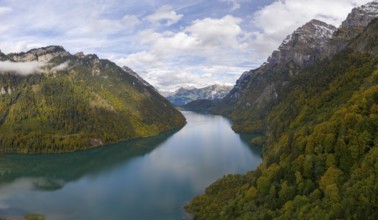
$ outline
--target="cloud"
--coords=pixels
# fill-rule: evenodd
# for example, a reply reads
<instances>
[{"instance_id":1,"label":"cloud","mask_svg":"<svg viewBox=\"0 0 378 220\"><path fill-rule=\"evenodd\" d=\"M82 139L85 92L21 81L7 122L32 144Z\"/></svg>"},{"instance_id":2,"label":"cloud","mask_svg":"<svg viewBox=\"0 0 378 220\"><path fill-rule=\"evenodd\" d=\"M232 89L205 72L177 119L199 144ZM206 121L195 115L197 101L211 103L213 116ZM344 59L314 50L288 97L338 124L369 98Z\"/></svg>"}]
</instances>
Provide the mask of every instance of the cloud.
<instances>
[{"instance_id":1,"label":"cloud","mask_svg":"<svg viewBox=\"0 0 378 220\"><path fill-rule=\"evenodd\" d=\"M182 14L178 14L174 11L172 6L168 5L163 5L154 13L145 18L147 20L154 24L162 24L166 26L170 26L176 23L183 18L183 15Z\"/></svg>"},{"instance_id":2,"label":"cloud","mask_svg":"<svg viewBox=\"0 0 378 220\"><path fill-rule=\"evenodd\" d=\"M242 0L219 0L215 1L199 0L189 1L181 0L173 1L159 0L131 0L125 1L117 0L55 1L29 0L21 4L17 1L2 1L0 9L0 49L5 53L25 51L38 47L50 45L62 45L72 53L83 51L87 53L95 53L102 58L109 58L121 65L126 65L138 72L153 85L160 88L173 88L175 83L195 85L209 84L218 81L222 83L234 83L238 75L247 70L255 68L265 61L272 52L277 49L281 42L298 27L315 18L338 26L353 7L369 2L370 0L265 0L258 1Z\"/></svg>"},{"instance_id":3,"label":"cloud","mask_svg":"<svg viewBox=\"0 0 378 220\"><path fill-rule=\"evenodd\" d=\"M122 19L122 23L128 28L133 29L138 25L140 25L142 22L137 16L133 15L125 15Z\"/></svg>"},{"instance_id":4,"label":"cloud","mask_svg":"<svg viewBox=\"0 0 378 220\"><path fill-rule=\"evenodd\" d=\"M8 13L12 11L12 8L8 7L0 7L0 15L3 14L4 14Z\"/></svg>"},{"instance_id":5,"label":"cloud","mask_svg":"<svg viewBox=\"0 0 378 220\"><path fill-rule=\"evenodd\" d=\"M339 26L349 12L357 5L361 5L371 1L372 0L335 0L331 1L327 0L278 0L270 4L255 12L252 21L253 25L259 30L254 33L255 40L251 43L251 47L255 48L260 55L267 58L273 50L276 50L283 40L296 29L314 18L336 26Z\"/></svg>"},{"instance_id":6,"label":"cloud","mask_svg":"<svg viewBox=\"0 0 378 220\"><path fill-rule=\"evenodd\" d=\"M193 37L197 38L200 43L199 46L212 49L216 47L239 47L240 45L236 36L241 35L242 31L239 25L242 21L242 19L233 16L227 15L220 19L207 18L200 20L195 20L192 25L186 28L185 31L190 33Z\"/></svg>"},{"instance_id":7,"label":"cloud","mask_svg":"<svg viewBox=\"0 0 378 220\"><path fill-rule=\"evenodd\" d=\"M140 73L147 81L161 90L174 90L179 87L187 85L200 86L207 86L209 82L223 84L226 82L230 83L234 83L241 73L252 66L239 66L243 63L251 63L250 59L250 51L246 48L248 44L246 44L250 37L248 33L244 32L240 26L243 20L237 17L227 15L220 18L207 18L194 20L187 26L176 32L172 31L159 32L154 29L147 29L140 32L139 35L140 43L148 49L131 54L124 58L120 58L115 61L119 64L128 66Z\"/></svg>"},{"instance_id":8,"label":"cloud","mask_svg":"<svg viewBox=\"0 0 378 220\"><path fill-rule=\"evenodd\" d=\"M70 61L65 61L67 62L64 62L52 68L51 69L52 72L62 71L67 69L69 65Z\"/></svg>"},{"instance_id":9,"label":"cloud","mask_svg":"<svg viewBox=\"0 0 378 220\"><path fill-rule=\"evenodd\" d=\"M220 50L245 49L246 44L243 43L243 36L247 35L244 33L239 25L242 21L242 19L228 15L218 19L208 18L193 21L190 25L177 32L167 31L161 33L151 29L144 30L139 33L140 39L140 43L150 48L149 54L153 54L161 59L168 58L172 58L168 55L172 55L177 58L177 54L180 53L185 58L189 58L186 56L199 56L200 54L212 56L216 55ZM136 54L140 55L140 52L129 55L135 58ZM145 51L142 55L146 55Z\"/></svg>"},{"instance_id":10,"label":"cloud","mask_svg":"<svg viewBox=\"0 0 378 220\"><path fill-rule=\"evenodd\" d=\"M121 58L116 60L116 62L122 66L128 66L137 67L138 69L142 69L142 68L147 66L150 68L158 67L162 65L162 63L160 62L158 57L150 52L146 51L142 51L130 55L125 58Z\"/></svg>"},{"instance_id":11,"label":"cloud","mask_svg":"<svg viewBox=\"0 0 378 220\"><path fill-rule=\"evenodd\" d=\"M43 67L47 64L44 62L33 61L29 62L17 62L4 61L0 62L0 72L2 73L7 72L16 73L22 75L28 75L37 73L41 73L43 72L42 67Z\"/></svg>"}]
</instances>

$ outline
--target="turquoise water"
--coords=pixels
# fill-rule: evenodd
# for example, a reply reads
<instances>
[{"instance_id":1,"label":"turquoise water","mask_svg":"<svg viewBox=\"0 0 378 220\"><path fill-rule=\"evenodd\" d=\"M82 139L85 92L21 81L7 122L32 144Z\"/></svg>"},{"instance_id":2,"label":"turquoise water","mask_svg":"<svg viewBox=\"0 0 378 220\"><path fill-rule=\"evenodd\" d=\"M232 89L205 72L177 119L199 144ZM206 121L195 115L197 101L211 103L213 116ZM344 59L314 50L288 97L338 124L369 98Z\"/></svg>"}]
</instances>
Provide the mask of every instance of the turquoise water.
<instances>
[{"instance_id":1,"label":"turquoise water","mask_svg":"<svg viewBox=\"0 0 378 220\"><path fill-rule=\"evenodd\" d=\"M152 219L176 220L188 218L183 211L183 206L189 202L191 198L203 192L206 187L217 179L229 173L243 173L256 168L261 162L261 151L259 147L248 145L251 135L241 135L233 132L229 121L221 116L207 115L190 112L183 112L188 122L186 126L178 131L167 133L156 137L134 140L88 151L54 155L0 155L0 216L20 216L30 213L41 213L48 219L118 219L133 219L137 220Z\"/></svg>"}]
</instances>

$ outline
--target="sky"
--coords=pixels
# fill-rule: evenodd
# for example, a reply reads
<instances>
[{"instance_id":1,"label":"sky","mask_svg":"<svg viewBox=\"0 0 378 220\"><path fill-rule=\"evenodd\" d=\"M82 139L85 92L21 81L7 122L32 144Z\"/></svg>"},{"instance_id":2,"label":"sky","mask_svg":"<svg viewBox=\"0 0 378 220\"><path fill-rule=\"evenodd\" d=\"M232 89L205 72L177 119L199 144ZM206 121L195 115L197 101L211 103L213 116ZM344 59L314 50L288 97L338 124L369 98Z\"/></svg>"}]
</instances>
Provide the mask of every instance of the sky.
<instances>
[{"instance_id":1,"label":"sky","mask_svg":"<svg viewBox=\"0 0 378 220\"><path fill-rule=\"evenodd\" d=\"M373 0L203 0L59 0L0 0L0 50L5 53L26 51L33 48L51 45L61 45L72 54L82 51L86 54L96 53L100 58L111 60L121 66L128 66L160 91L173 91L180 87L202 87L214 84L224 84L233 85L243 72L256 68L261 65L286 37L296 29L312 19L318 19L338 27L353 8Z\"/></svg>"}]
</instances>

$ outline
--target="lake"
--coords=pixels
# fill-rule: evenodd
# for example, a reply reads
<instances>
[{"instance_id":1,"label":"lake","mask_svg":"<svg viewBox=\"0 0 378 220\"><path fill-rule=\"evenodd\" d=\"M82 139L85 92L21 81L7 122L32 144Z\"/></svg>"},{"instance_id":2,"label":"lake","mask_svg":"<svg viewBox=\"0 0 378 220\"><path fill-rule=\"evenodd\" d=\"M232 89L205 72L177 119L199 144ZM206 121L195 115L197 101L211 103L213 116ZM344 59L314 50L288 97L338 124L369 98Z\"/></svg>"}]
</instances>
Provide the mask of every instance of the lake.
<instances>
[{"instance_id":1,"label":"lake","mask_svg":"<svg viewBox=\"0 0 378 220\"><path fill-rule=\"evenodd\" d=\"M178 131L166 133L156 137L137 139L87 151L52 155L0 155L0 216L22 216L29 213L37 213L42 214L48 219L80 219L84 220L105 219L128 219L133 220L154 219L175 220L188 218L182 208L195 196L203 192L206 187L217 179L227 174L244 173L257 167L261 162L261 149L248 143L253 136L236 134L232 131L230 121L224 117L190 112L183 112L187 120L187 125Z\"/></svg>"}]
</instances>

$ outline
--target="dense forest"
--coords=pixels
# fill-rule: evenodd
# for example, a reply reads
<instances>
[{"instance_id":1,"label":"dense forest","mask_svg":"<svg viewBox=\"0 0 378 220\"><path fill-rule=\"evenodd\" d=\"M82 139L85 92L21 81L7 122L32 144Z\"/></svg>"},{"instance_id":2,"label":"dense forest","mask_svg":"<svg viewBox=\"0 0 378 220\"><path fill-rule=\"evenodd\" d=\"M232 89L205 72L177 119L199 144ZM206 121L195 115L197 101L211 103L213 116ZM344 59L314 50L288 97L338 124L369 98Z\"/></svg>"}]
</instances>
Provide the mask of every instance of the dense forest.
<instances>
[{"instance_id":1,"label":"dense forest","mask_svg":"<svg viewBox=\"0 0 378 220\"><path fill-rule=\"evenodd\" d=\"M132 138L156 135L162 132L181 127L185 124L185 119L174 107L151 87L108 60L99 60L97 56L91 55L81 57L71 56L65 57L58 56L49 61L51 67L47 66L44 74L21 75L12 73L0 73L0 87L12 92L0 95L0 152L35 153L52 153L72 151L86 149L104 144ZM54 72L51 66L58 65L62 63L69 63L69 68Z\"/></svg>"},{"instance_id":2,"label":"dense forest","mask_svg":"<svg viewBox=\"0 0 378 220\"><path fill-rule=\"evenodd\" d=\"M266 119L263 162L256 170L243 175L229 175L222 178L207 188L204 195L197 196L186 208L197 219L378 219L378 79L378 20L374 20L367 29L348 45L346 49L331 58L325 59L306 68L294 77L283 92L281 97L268 113Z\"/></svg>"}]
</instances>

